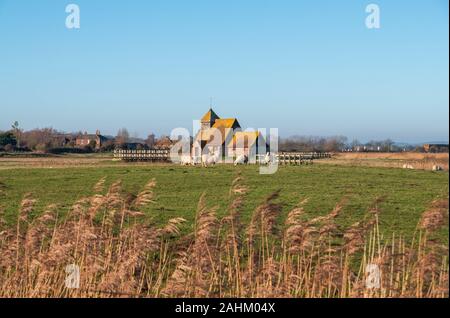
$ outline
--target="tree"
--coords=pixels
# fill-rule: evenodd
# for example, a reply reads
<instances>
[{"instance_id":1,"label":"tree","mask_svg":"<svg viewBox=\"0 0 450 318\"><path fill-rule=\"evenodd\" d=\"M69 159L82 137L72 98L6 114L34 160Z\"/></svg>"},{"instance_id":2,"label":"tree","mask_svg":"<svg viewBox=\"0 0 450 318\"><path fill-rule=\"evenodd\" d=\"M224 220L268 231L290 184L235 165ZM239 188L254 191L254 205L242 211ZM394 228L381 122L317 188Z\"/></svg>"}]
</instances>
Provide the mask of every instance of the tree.
<instances>
[{"instance_id":1,"label":"tree","mask_svg":"<svg viewBox=\"0 0 450 318\"><path fill-rule=\"evenodd\" d=\"M392 147L394 144L394 143L391 139L387 139L382 142L383 146L383 151L390 152L392 151Z\"/></svg>"},{"instance_id":2,"label":"tree","mask_svg":"<svg viewBox=\"0 0 450 318\"><path fill-rule=\"evenodd\" d=\"M130 137L128 130L126 128L122 128L121 130L120 128L117 134L116 140L117 144L123 144L128 142L129 140L129 135Z\"/></svg>"},{"instance_id":3,"label":"tree","mask_svg":"<svg viewBox=\"0 0 450 318\"><path fill-rule=\"evenodd\" d=\"M13 145L9 144L7 144L4 148L5 151L8 152L13 152L15 149Z\"/></svg>"},{"instance_id":4,"label":"tree","mask_svg":"<svg viewBox=\"0 0 450 318\"><path fill-rule=\"evenodd\" d=\"M361 144L358 139L353 139L350 145L353 151L357 151L355 150L359 149L359 147Z\"/></svg>"},{"instance_id":5,"label":"tree","mask_svg":"<svg viewBox=\"0 0 450 318\"><path fill-rule=\"evenodd\" d=\"M327 152L338 152L343 150L344 149L347 142L347 137L343 136L336 136L325 139L323 150Z\"/></svg>"},{"instance_id":6,"label":"tree","mask_svg":"<svg viewBox=\"0 0 450 318\"><path fill-rule=\"evenodd\" d=\"M62 147L57 137L59 134L57 131L51 128L44 128L42 129L35 129L21 133L21 146L27 147L31 149L41 150L56 147Z\"/></svg>"},{"instance_id":7,"label":"tree","mask_svg":"<svg viewBox=\"0 0 450 318\"><path fill-rule=\"evenodd\" d=\"M5 146L10 145L14 147L17 145L17 141L15 136L10 130L9 132L1 133L0 134L0 146Z\"/></svg>"},{"instance_id":8,"label":"tree","mask_svg":"<svg viewBox=\"0 0 450 318\"><path fill-rule=\"evenodd\" d=\"M114 150L115 148L115 144L113 140L108 140L104 142L103 142L101 146L100 151L105 152L110 152Z\"/></svg>"},{"instance_id":9,"label":"tree","mask_svg":"<svg viewBox=\"0 0 450 318\"><path fill-rule=\"evenodd\" d=\"M149 148L153 148L155 145L155 135L153 134L149 134L145 142L146 144Z\"/></svg>"},{"instance_id":10,"label":"tree","mask_svg":"<svg viewBox=\"0 0 450 318\"><path fill-rule=\"evenodd\" d=\"M95 148L96 150L97 142L95 140L91 140L89 143L88 147L92 152Z\"/></svg>"},{"instance_id":11,"label":"tree","mask_svg":"<svg viewBox=\"0 0 450 318\"><path fill-rule=\"evenodd\" d=\"M322 137L306 136L294 136L286 139L281 139L279 145L280 151L295 152L333 152L342 151L346 146L347 141L347 137L343 136Z\"/></svg>"},{"instance_id":12,"label":"tree","mask_svg":"<svg viewBox=\"0 0 450 318\"><path fill-rule=\"evenodd\" d=\"M48 150L52 148L49 142L42 142L38 144L33 148L39 152L43 152L44 153L48 151Z\"/></svg>"}]
</instances>

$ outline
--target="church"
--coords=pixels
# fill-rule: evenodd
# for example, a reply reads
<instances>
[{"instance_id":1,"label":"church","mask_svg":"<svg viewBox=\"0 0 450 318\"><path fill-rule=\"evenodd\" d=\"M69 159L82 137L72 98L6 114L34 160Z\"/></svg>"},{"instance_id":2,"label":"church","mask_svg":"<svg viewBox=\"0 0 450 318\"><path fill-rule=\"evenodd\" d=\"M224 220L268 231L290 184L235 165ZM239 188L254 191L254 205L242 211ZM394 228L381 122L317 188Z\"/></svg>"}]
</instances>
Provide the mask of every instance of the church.
<instances>
[{"instance_id":1,"label":"church","mask_svg":"<svg viewBox=\"0 0 450 318\"><path fill-rule=\"evenodd\" d=\"M266 154L266 144L264 138L260 132L256 131L243 131L237 118L220 118L211 107L208 112L200 119L200 129L193 140L192 155L197 158L206 153L211 154L215 154L220 153L234 158L240 155L245 155L249 157L257 156L259 147L264 147L263 153Z\"/></svg>"}]
</instances>

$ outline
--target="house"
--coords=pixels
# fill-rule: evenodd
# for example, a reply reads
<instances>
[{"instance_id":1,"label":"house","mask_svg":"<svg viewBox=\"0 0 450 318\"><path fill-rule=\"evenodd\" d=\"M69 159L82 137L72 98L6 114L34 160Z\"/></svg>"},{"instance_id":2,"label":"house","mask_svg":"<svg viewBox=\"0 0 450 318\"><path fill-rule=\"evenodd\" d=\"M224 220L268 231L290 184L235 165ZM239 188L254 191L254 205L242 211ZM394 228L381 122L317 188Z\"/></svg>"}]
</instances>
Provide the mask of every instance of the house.
<instances>
[{"instance_id":1,"label":"house","mask_svg":"<svg viewBox=\"0 0 450 318\"><path fill-rule=\"evenodd\" d=\"M87 132L83 133L85 134L80 135L76 138L75 145L78 147L85 147L91 145L96 149L100 149L105 142L109 140L111 140L111 138L104 136L100 134L100 130L99 132L97 129L96 134L87 134Z\"/></svg>"},{"instance_id":2,"label":"house","mask_svg":"<svg viewBox=\"0 0 450 318\"><path fill-rule=\"evenodd\" d=\"M222 155L236 156L241 154L254 155L258 154L258 145L265 145L264 137L258 132L243 132L237 118L220 118L211 107L208 112L201 118L200 123L201 121L200 129L194 139L192 147L192 155L195 157L199 157L205 153L217 153L220 151Z\"/></svg>"}]
</instances>

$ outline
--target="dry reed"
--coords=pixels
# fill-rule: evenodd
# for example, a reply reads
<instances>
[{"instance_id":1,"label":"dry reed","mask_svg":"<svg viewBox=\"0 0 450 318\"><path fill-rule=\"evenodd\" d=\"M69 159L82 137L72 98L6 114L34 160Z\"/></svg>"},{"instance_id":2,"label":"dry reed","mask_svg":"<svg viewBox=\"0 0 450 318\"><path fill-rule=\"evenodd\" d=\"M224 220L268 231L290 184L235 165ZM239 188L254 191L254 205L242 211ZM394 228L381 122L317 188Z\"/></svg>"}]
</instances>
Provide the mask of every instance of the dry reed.
<instances>
[{"instance_id":1,"label":"dry reed","mask_svg":"<svg viewBox=\"0 0 450 318\"><path fill-rule=\"evenodd\" d=\"M448 297L448 248L432 240L433 234L448 222L448 200L435 200L424 213L418 225L415 237L409 242L393 233L391 238L382 237L379 230L380 203L382 198L375 200L363 219L347 228L340 228L338 220L344 209L348 198L344 198L326 215L309 220L305 212L306 199L301 202L282 219L282 205L277 191L268 196L254 211L248 225L242 222L245 198L250 191L239 174L231 184L229 206L223 218L217 219L217 208L208 206L205 193L200 197L196 214L194 232L185 234L184 218L174 218L159 227L145 217L144 207L156 203L156 180L150 180L138 195L126 193L120 181L113 182L103 195L106 179L102 178L94 187L94 194L90 197L78 199L64 218L59 214L59 206L50 205L32 221L32 216L36 201L31 194L25 195L19 206L16 227L7 226L0 216L0 297ZM71 288L67 284L66 265L77 264L81 273L79 288ZM377 276L373 284L373 267Z\"/></svg>"}]
</instances>

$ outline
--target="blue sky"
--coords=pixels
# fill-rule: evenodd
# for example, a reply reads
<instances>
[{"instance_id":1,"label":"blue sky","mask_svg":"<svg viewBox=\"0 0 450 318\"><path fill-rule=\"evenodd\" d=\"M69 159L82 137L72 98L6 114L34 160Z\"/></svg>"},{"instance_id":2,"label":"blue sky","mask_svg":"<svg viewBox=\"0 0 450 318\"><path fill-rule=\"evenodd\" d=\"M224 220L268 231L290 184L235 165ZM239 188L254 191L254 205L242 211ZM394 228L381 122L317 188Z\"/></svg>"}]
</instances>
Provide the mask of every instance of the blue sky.
<instances>
[{"instance_id":1,"label":"blue sky","mask_svg":"<svg viewBox=\"0 0 450 318\"><path fill-rule=\"evenodd\" d=\"M8 129L13 121L18 120L23 128L50 127L66 131L94 131L99 128L104 134L115 134L120 127L127 127L130 133L145 137L148 133L169 134L173 127L192 127L192 121L208 110L211 95L215 111L222 117L237 117L243 127L264 128L277 127L282 135L344 135L362 140L386 138L409 142L448 140L449 91L448 0L405 1L265 0L162 0L158 1L54 0L27 1L23 0L0 0L0 129ZM65 6L70 3L78 4L81 10L81 30L70 30L65 27ZM377 3L381 10L381 30L367 29L365 25L365 7L370 3Z\"/></svg>"}]
</instances>

